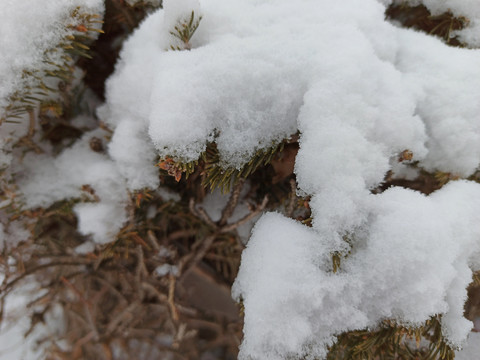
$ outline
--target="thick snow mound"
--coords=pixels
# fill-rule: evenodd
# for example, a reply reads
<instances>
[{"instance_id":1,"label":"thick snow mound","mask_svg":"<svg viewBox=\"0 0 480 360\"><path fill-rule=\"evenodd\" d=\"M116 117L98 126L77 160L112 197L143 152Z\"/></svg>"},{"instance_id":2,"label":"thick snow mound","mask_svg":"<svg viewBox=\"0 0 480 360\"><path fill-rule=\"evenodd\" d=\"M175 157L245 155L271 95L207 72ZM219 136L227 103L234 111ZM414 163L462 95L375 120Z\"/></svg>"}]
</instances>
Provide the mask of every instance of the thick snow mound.
<instances>
[{"instance_id":1,"label":"thick snow mound","mask_svg":"<svg viewBox=\"0 0 480 360\"><path fill-rule=\"evenodd\" d=\"M328 243L317 231L278 214L272 213L264 215L256 225L249 243L242 257L242 264L232 292L236 298L243 301L245 308L245 338L241 348L240 359L285 359L289 356L315 358L324 358L327 346L334 340L334 336L346 331L373 327L386 317L411 325L420 324L436 314L443 314L444 333L453 344L461 345L472 328L472 323L463 318L463 306L467 296L466 289L472 278L471 263L480 253L480 230L475 226L480 220L480 186L466 182L455 182L428 197L409 190L393 188L378 196L372 196L368 222L357 232L356 247L343 263L341 272L334 274L327 265L331 258Z\"/></svg>"},{"instance_id":2,"label":"thick snow mound","mask_svg":"<svg viewBox=\"0 0 480 360\"><path fill-rule=\"evenodd\" d=\"M475 172L480 162L480 51L448 47L439 40L420 33L398 28L384 20L385 5L390 1L362 0L276 0L204 0L199 4L194 0L165 1L165 9L150 15L126 43L115 72L107 83L107 103L98 114L115 130L109 152L132 189L158 180L144 169L156 156L174 156L186 162L197 159L209 141L216 141L225 166L240 167L256 152L300 130L300 146L295 168L300 191L311 196L313 228L308 229L279 215L269 214L256 225L233 292L245 301L245 335L241 353L243 359L282 359L291 356L325 356L326 346L342 331L368 327L387 317L416 325L441 312L446 337L457 346L464 341L472 325L461 316L467 285L471 279L471 267L478 268L479 234L475 227L479 220L480 185L457 181L429 197L408 190L390 189L378 196L369 191L380 184L402 150L413 151L413 160L428 171L444 171L465 177ZM173 24L187 21L192 13L202 17L198 30L189 42L190 51L168 51L176 40L171 34ZM353 248L339 275L330 273L332 251L349 251L343 237L350 236ZM449 4L464 11L452 0Z\"/></svg>"},{"instance_id":3,"label":"thick snow mound","mask_svg":"<svg viewBox=\"0 0 480 360\"><path fill-rule=\"evenodd\" d=\"M137 188L155 183L154 175L143 176L146 158L153 159L155 155L176 157L187 162L197 159L208 141L216 141L225 165L238 167L244 164L258 148L265 148L301 129L303 136L302 146L308 148L307 137L321 143L311 155L332 164L357 163L354 167L342 166L361 177L367 187L379 182L389 167L389 157L406 149L412 150L419 163L429 170L441 170L469 176L480 162L480 112L478 79L480 75L479 52L449 48L436 39L411 31L399 29L384 21L384 6L374 0L337 2L329 0L274 1L203 0L200 8L196 1L165 2L165 9L152 14L125 44L116 71L107 83L107 103L99 113L104 120L118 130L112 141L110 155L121 164L121 170L129 179L130 187ZM203 16L197 31L191 40L192 51L168 51L177 40L170 33L176 23L189 19L192 11ZM146 138L143 147L134 145L136 138ZM325 172L327 163L316 167ZM339 153L334 147L345 149ZM317 156L319 148L324 156Z\"/></svg>"},{"instance_id":4,"label":"thick snow mound","mask_svg":"<svg viewBox=\"0 0 480 360\"><path fill-rule=\"evenodd\" d=\"M95 242L110 241L126 219L127 190L158 186L158 175L153 165L158 156L173 156L184 161L197 160L209 141L216 141L224 166L240 167L260 148L265 148L300 131L300 148L294 165L300 191L311 196L310 204L314 219L312 229L277 214L267 214L257 223L245 253L233 294L245 304L245 334L240 359L322 358L339 332L374 326L387 317L415 326L435 314L442 314L444 334L453 345L463 344L472 324L463 318L463 305L473 269L479 269L480 235L480 185L472 182L456 181L427 197L409 190L392 188L377 196L370 191L380 184L402 150L410 150L419 166L429 171L441 170L465 177L475 172L480 162L480 51L452 48L427 35L395 27L384 19L385 4L375 0L202 0L164 0L164 8L149 16L124 46L119 63L107 86L107 101L98 114L114 129L108 156L90 151L87 136L55 159L27 158L23 184L19 184L28 206L45 206L61 199L79 196L83 184L94 188L100 201L76 205L80 232L93 235ZM179 41L171 33L176 24L189 21L193 11L200 26L184 51L168 50ZM336 275L331 272L331 255L333 251L351 252ZM348 237L352 248L343 240Z\"/></svg>"}]
</instances>

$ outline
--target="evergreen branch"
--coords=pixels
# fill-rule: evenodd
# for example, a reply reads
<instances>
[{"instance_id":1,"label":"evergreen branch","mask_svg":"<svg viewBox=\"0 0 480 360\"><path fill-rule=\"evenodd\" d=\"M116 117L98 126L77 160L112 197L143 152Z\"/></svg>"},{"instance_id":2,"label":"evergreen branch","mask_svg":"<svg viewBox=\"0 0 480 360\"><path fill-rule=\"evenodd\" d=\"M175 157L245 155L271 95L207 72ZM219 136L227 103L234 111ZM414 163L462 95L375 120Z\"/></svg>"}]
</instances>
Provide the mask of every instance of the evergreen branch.
<instances>
[{"instance_id":1,"label":"evergreen branch","mask_svg":"<svg viewBox=\"0 0 480 360\"><path fill-rule=\"evenodd\" d=\"M442 316L438 315L429 319L421 326L415 328L401 325L391 320L385 320L377 330L372 331L366 330L362 330L345 333L338 336L336 344L331 347L326 360L332 360L340 358L345 359L361 360L366 359L409 359L414 358L428 360L453 360L455 356L455 352L448 344L442 333L440 320ZM422 340L427 341L429 346L420 346ZM415 340L415 348L412 348L412 340Z\"/></svg>"},{"instance_id":2,"label":"evergreen branch","mask_svg":"<svg viewBox=\"0 0 480 360\"><path fill-rule=\"evenodd\" d=\"M239 169L232 167L224 168L221 162L220 155L217 149L216 144L212 143L207 145L207 149L202 156L205 163L205 169L204 167L205 177L203 183L204 187L208 187L212 190L218 187L225 193L229 191L232 186L238 183L240 179L245 179L257 170L259 167L268 165L277 153L282 151L288 139L269 148L257 150L255 154L244 166Z\"/></svg>"},{"instance_id":3,"label":"evergreen branch","mask_svg":"<svg viewBox=\"0 0 480 360\"><path fill-rule=\"evenodd\" d=\"M187 179L201 164L202 172L204 176L202 185L213 190L219 187L223 193L227 193L242 179L246 179L258 169L271 163L276 154L282 151L285 145L289 140L287 139L283 141L273 145L270 148L257 150L253 157L244 165L240 168L232 167L225 167L221 159L217 146L214 142L208 143L205 151L201 154L200 159L190 162L184 162L180 159L176 160L172 157L168 156L161 159L157 165L160 169L165 171L169 175L174 177L178 182L184 172Z\"/></svg>"},{"instance_id":4,"label":"evergreen branch","mask_svg":"<svg viewBox=\"0 0 480 360\"><path fill-rule=\"evenodd\" d=\"M202 15L195 19L195 14L193 10L192 11L189 20L182 20L174 27L174 31L169 32L172 36L181 41L183 47L171 45L170 48L172 50L191 50L191 46L190 41L193 36L198 28L202 19Z\"/></svg>"},{"instance_id":5,"label":"evergreen branch","mask_svg":"<svg viewBox=\"0 0 480 360\"><path fill-rule=\"evenodd\" d=\"M0 118L0 124L4 122L12 122L11 119L19 119L25 114L33 109L50 95L56 94L60 90L46 85L43 78L54 78L61 82L71 82L73 78L74 68L73 63L75 59L70 54L81 57L92 58L89 54L90 49L88 44L95 38L87 34L92 33L102 33L102 29L97 29L94 25L103 23L98 14L91 14L83 12L81 8L78 7L72 11L71 16L72 22L79 25L67 25L67 29L71 31L71 34L66 35L56 46L45 51L43 57L44 71L32 70L23 70L22 79L27 83L33 83L11 94L8 100L9 104L3 109L1 109ZM58 49L61 49L67 53L58 56Z\"/></svg>"}]
</instances>

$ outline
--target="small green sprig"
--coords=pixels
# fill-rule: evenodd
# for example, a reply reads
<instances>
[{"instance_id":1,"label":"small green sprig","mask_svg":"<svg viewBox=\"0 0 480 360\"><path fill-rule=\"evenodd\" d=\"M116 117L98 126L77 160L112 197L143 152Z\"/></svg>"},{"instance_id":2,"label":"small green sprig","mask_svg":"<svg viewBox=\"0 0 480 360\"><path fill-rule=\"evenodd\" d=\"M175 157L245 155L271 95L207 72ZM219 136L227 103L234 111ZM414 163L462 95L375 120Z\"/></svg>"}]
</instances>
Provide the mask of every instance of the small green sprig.
<instances>
[{"instance_id":1,"label":"small green sprig","mask_svg":"<svg viewBox=\"0 0 480 360\"><path fill-rule=\"evenodd\" d=\"M170 31L170 34L181 41L183 45L183 48L179 46L175 46L171 45L170 49L175 51L177 50L181 51L182 50L191 50L191 45L190 41L194 34L198 28L201 20L202 20L202 16L195 18L195 14L193 10L190 17L188 21L182 21L177 25L174 28L175 31Z\"/></svg>"}]
</instances>

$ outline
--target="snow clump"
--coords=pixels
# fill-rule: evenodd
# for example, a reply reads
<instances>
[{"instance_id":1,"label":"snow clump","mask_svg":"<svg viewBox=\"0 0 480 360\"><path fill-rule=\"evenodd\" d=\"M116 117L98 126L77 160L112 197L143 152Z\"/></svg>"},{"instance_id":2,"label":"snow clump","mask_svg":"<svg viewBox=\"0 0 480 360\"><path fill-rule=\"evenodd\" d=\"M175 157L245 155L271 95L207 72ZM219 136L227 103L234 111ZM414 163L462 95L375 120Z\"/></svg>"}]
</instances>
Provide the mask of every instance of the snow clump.
<instances>
[{"instance_id":1,"label":"snow clump","mask_svg":"<svg viewBox=\"0 0 480 360\"><path fill-rule=\"evenodd\" d=\"M63 38L71 32L67 26L73 23L71 13L78 7L95 14L103 14L103 0L77 0L73 1L57 0L42 1L32 0L23 0L21 1L3 1L0 15L0 66L0 111L8 104L8 97L28 84L23 76L23 71L38 71L46 68L47 64L43 63L45 51L56 48Z\"/></svg>"},{"instance_id":2,"label":"snow clump","mask_svg":"<svg viewBox=\"0 0 480 360\"><path fill-rule=\"evenodd\" d=\"M97 113L113 130L108 155L89 153L86 138L54 160L34 159L43 165L27 167L32 173L21 187L29 206L44 206L65 197L76 197L83 183L91 184L101 202L76 205L81 232L92 234L97 242L105 242L125 222L126 191L159 186L158 174L153 165L157 158L170 156L186 162L198 159L209 141L216 141L224 167L241 167L260 149L267 148L300 131L300 146L295 168L300 193L309 195L314 225L310 228L276 213L265 214L253 229L232 294L245 304L245 327L240 359L324 358L329 345L344 331L373 327L385 318L417 326L436 314L441 314L444 334L453 346L462 346L473 324L462 317L467 286L474 270L479 270L480 241L480 184L459 180L428 196L395 187L377 195L372 194L403 150L410 150L419 168L467 177L476 171L480 162L480 51L448 47L439 40L411 30L401 29L384 20L387 1L367 0L201 0L164 0L164 8L150 15L125 43L114 74L107 83L107 102ZM189 51L171 51L179 41L171 33L175 26L189 20L193 11L200 26L188 44ZM331 253L349 254L335 275L331 270ZM454 0L447 2L455 9L477 14L480 6L470 2L467 9ZM54 195L37 189L33 183L51 183Z\"/></svg>"},{"instance_id":3,"label":"snow clump","mask_svg":"<svg viewBox=\"0 0 480 360\"><path fill-rule=\"evenodd\" d=\"M78 230L85 235L91 235L95 243L103 244L113 241L127 218L126 208L128 200L128 193L125 180L119 173L116 165L107 155L92 151L89 144L90 139L103 136L103 130L96 130L86 134L72 146L56 157L28 154L24 160L24 169L18 182L26 206L30 208L41 207L47 207L58 201L80 199L84 200L75 204L73 209L78 218Z\"/></svg>"},{"instance_id":4,"label":"snow clump","mask_svg":"<svg viewBox=\"0 0 480 360\"><path fill-rule=\"evenodd\" d=\"M386 0L306 1L201 0L202 23L191 40L191 51L169 51L172 39L168 30L179 19L199 10L197 1L166 1L165 8L149 16L124 46L114 74L107 83L107 102L98 114L115 130L109 152L132 188L156 181L153 177L138 176L147 162L142 159L171 156L184 161L196 160L211 140L216 142L225 167L241 167L259 148L267 148L300 130L300 146L295 168L300 193L310 195L314 226L310 229L279 214L266 214L253 230L234 289L234 296L245 303L245 334L240 359L272 359L325 357L327 347L344 331L373 327L386 317L417 326L436 314L442 314L444 334L453 346L461 346L473 324L463 318L463 306L473 270L480 269L477 259L480 254L479 223L480 184L458 181L427 197L411 190L392 188L377 196L370 191L379 185L402 151L410 150L419 167L431 171L444 171L466 178L475 172L480 162L480 76L480 51L448 47L439 40L411 30L401 29L384 20ZM331 273L331 253L350 253L338 274ZM466 8L451 0L450 7L476 15L480 7L470 2ZM144 145L136 147L142 137ZM344 239L350 237L351 247Z\"/></svg>"}]
</instances>

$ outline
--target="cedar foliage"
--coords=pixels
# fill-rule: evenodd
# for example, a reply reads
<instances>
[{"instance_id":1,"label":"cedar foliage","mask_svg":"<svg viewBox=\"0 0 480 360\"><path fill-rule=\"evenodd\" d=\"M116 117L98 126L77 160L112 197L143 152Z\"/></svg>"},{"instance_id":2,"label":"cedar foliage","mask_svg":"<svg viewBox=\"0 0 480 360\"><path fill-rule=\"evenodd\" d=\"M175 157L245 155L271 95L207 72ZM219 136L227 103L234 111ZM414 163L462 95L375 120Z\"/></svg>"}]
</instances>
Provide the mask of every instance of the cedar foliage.
<instances>
[{"instance_id":1,"label":"cedar foliage","mask_svg":"<svg viewBox=\"0 0 480 360\"><path fill-rule=\"evenodd\" d=\"M145 189L130 195L129 219L113 243L96 247L91 253L72 255L72 249L85 240L76 230L77 221L71 207L79 201L97 201L94 189L85 184L83 197L59 202L46 209L25 210L13 201L10 208L11 220L23 219L32 234L30 240L1 255L0 265L5 275L0 294L2 310L6 296L27 278L34 277L46 292L32 300L28 307L35 309L27 336L57 305L63 309L66 320L64 333L55 338L45 338L48 359L135 359L142 353L144 358L198 359L205 355L220 359L236 359L241 337L241 306L235 307L229 297L229 290L237 274L243 244L237 231L239 226L255 217L266 208L279 209L308 226L312 221L307 198L297 197L293 165L298 146L298 134L259 151L241 168L225 167L214 142L207 144L205 151L197 161L187 163L169 157L157 160L162 185L180 194L180 199L169 199L157 189ZM70 144L65 139L77 139L84 132L68 122L82 110L82 97L87 87L103 100L105 80L112 72L122 42L153 7L150 2L137 2L134 7L121 0L107 0L103 31L93 44L88 32L97 30L90 25L101 20L96 14L73 13L71 17L81 17L83 27L77 26L75 33L57 46L68 51L61 63L52 63L47 50L44 61L50 66L43 73L25 72L35 80L35 86L14 94L1 121L13 121L27 114L33 131L38 123L43 138L61 149ZM352 359L454 359L454 352L443 338L439 317L435 316L421 326L413 327L386 319L377 329L366 329L339 334L337 342L330 348L329 360ZM389 8L385 16L442 38L450 45L463 46L458 40L451 37L451 31L465 26L467 19L454 17L449 13L432 17L423 6L396 5ZM375 192L380 192L393 185L407 187L429 194L453 178L452 174L422 172L417 179L410 181L393 179L387 174L385 181ZM217 188L230 195L219 220L214 222L199 204L208 192ZM171 31L185 46L172 46L172 50L190 50L189 41L202 21L192 12L191 17ZM472 284L465 314L471 319L478 315L478 285ZM232 212L240 202L249 203L250 213L238 220L231 221ZM42 152L41 146L34 141L33 133L17 145L28 151ZM332 257L332 273L338 271L346 254L334 253ZM93 151L104 152L104 139L94 139L90 144ZM3 187L2 198L14 198L14 185ZM74 82L76 67L85 71L82 83ZM45 77L56 78L56 88L46 84ZM211 297L200 301L205 292ZM168 270L158 274L158 267Z\"/></svg>"}]
</instances>

